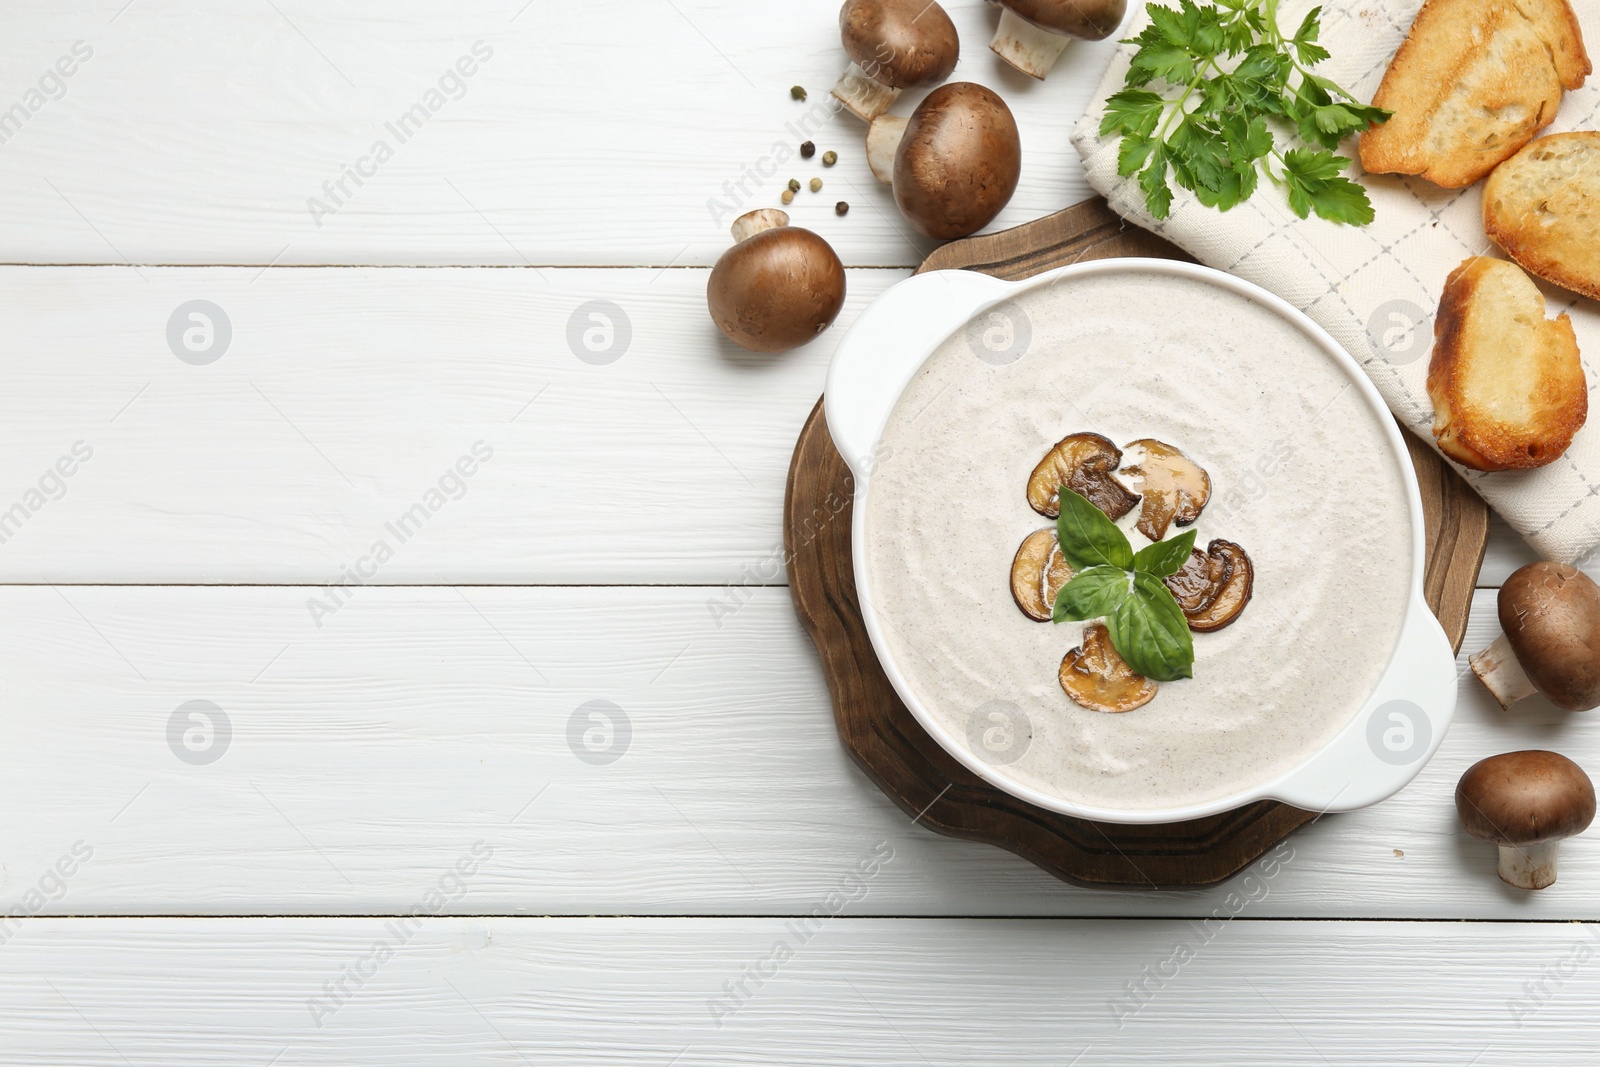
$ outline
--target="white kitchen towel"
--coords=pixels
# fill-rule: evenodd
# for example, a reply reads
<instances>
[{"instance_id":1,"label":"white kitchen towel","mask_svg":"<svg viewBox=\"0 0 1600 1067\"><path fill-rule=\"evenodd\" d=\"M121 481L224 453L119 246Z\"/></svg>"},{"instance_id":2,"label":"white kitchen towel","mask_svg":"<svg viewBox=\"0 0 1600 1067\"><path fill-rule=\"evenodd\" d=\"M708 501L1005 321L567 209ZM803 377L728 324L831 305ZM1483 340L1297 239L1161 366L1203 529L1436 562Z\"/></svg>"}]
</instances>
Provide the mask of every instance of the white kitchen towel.
<instances>
[{"instance_id":1,"label":"white kitchen towel","mask_svg":"<svg viewBox=\"0 0 1600 1067\"><path fill-rule=\"evenodd\" d=\"M1314 216L1302 221L1289 209L1285 194L1264 180L1253 197L1225 214L1203 206L1187 191L1178 189L1169 218L1159 223L1147 214L1136 182L1117 176L1118 138L1099 137L1105 98L1122 88L1134 46L1123 45L1115 55L1099 91L1073 135L1090 183L1119 214L1175 243L1206 264L1251 280L1305 311L1339 341L1370 376L1400 422L1431 443L1433 409L1425 388L1434 317L1447 275L1470 255L1503 255L1486 238L1481 215L1481 184L1462 190L1443 190L1420 178L1361 174L1358 161L1348 173L1368 187L1377 221L1365 227L1331 224ZM1479 494L1548 559L1593 562L1600 539L1600 416L1595 403L1600 347L1600 303L1542 284L1551 316L1567 311L1576 329L1590 388L1591 418L1562 459L1535 471L1484 473L1458 468ZM1421 5L1421 0L1323 0L1323 44L1333 55L1316 70L1369 101ZM1600 74L1567 97L1550 132L1600 128ZM1591 55L1600 55L1600 0L1574 2ZM1279 23L1292 30L1319 0L1284 0ZM1149 23L1142 5L1121 36L1133 37ZM1354 137L1341 154L1355 158Z\"/></svg>"}]
</instances>

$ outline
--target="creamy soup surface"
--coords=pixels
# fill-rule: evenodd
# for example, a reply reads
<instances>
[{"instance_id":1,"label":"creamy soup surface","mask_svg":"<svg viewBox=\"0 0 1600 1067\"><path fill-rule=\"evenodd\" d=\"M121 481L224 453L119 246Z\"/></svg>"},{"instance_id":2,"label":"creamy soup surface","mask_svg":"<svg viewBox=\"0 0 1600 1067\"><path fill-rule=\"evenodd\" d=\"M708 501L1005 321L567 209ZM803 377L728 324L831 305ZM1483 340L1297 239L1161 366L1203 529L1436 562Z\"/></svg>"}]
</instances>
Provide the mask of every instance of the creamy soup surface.
<instances>
[{"instance_id":1,"label":"creamy soup surface","mask_svg":"<svg viewBox=\"0 0 1600 1067\"><path fill-rule=\"evenodd\" d=\"M892 656L923 706L974 753L1010 779L1074 804L1133 810L1202 804L1272 780L1329 741L1371 695L1396 645L1408 597L1412 563L1411 523L1403 474L1379 419L1347 374L1298 329L1242 296L1197 281L1136 272L1078 279L1030 291L945 342L919 370L891 415L866 493L867 564L871 593ZM1209 471L1214 494L1196 524L1198 546L1220 537L1243 545L1255 565L1254 599L1232 626L1195 636L1194 678L1164 684L1152 702L1130 713L1104 714L1075 705L1056 681L1062 656L1081 641L1082 625L1031 621L1011 600L1008 572L1026 534L1054 523L1028 507L1025 488L1033 467L1060 438L1083 430L1100 433L1120 446L1150 436L1178 447ZM1136 550L1149 542L1133 529L1138 507L1119 522Z\"/></svg>"}]
</instances>

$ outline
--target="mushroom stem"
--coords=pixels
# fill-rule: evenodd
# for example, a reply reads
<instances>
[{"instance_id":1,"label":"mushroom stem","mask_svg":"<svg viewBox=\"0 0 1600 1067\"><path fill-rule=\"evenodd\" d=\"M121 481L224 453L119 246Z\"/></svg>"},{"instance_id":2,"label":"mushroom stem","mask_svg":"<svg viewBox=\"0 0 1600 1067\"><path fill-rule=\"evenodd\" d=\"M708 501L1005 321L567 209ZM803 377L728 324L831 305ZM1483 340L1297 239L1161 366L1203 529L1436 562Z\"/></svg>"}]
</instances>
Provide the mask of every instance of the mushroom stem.
<instances>
[{"instance_id":1,"label":"mushroom stem","mask_svg":"<svg viewBox=\"0 0 1600 1067\"><path fill-rule=\"evenodd\" d=\"M1559 841L1550 841L1523 846L1499 845L1497 871L1502 880L1515 887L1528 890L1541 890L1556 882L1557 860Z\"/></svg>"},{"instance_id":2,"label":"mushroom stem","mask_svg":"<svg viewBox=\"0 0 1600 1067\"><path fill-rule=\"evenodd\" d=\"M1470 668L1505 710L1517 702L1536 693L1537 689L1518 661L1506 635L1502 634L1492 645L1469 658Z\"/></svg>"},{"instance_id":3,"label":"mushroom stem","mask_svg":"<svg viewBox=\"0 0 1600 1067\"><path fill-rule=\"evenodd\" d=\"M889 114L885 114L871 121L866 140L866 151L869 168L876 178L884 184L892 185L895 157L909 122L907 117Z\"/></svg>"},{"instance_id":4,"label":"mushroom stem","mask_svg":"<svg viewBox=\"0 0 1600 1067\"><path fill-rule=\"evenodd\" d=\"M1072 38L1066 35L1042 28L1021 17L1008 8L1002 7L998 27L989 47L1001 58L1020 71L1037 79L1044 79L1055 64Z\"/></svg>"},{"instance_id":5,"label":"mushroom stem","mask_svg":"<svg viewBox=\"0 0 1600 1067\"><path fill-rule=\"evenodd\" d=\"M764 208L750 211L737 218L730 229L735 243L740 243L757 234L770 229L786 226L790 223L790 215L778 209Z\"/></svg>"},{"instance_id":6,"label":"mushroom stem","mask_svg":"<svg viewBox=\"0 0 1600 1067\"><path fill-rule=\"evenodd\" d=\"M853 114L864 122L870 123L889 109L900 94L900 90L876 81L866 74L860 64L852 62L831 90L831 95Z\"/></svg>"}]
</instances>

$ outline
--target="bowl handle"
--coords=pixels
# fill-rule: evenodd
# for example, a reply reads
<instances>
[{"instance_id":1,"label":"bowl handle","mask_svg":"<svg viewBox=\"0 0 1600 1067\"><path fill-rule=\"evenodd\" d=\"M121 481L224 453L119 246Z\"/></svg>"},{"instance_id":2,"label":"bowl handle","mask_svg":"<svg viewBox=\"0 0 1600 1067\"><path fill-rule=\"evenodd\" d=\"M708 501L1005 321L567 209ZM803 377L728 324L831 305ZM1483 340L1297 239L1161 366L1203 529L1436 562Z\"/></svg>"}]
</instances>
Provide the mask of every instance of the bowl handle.
<instances>
[{"instance_id":1,"label":"bowl handle","mask_svg":"<svg viewBox=\"0 0 1600 1067\"><path fill-rule=\"evenodd\" d=\"M1411 781L1436 751L1451 721L1456 704L1458 681L1455 654L1445 633L1418 590L1413 593L1396 650L1373 695L1352 722L1314 758L1266 792L1270 797L1315 812L1354 810L1389 797Z\"/></svg>"},{"instance_id":2,"label":"bowl handle","mask_svg":"<svg viewBox=\"0 0 1600 1067\"><path fill-rule=\"evenodd\" d=\"M967 270L941 270L914 276L891 287L861 313L839 344L829 368L824 397L826 423L836 447L858 479L869 473L876 444L906 383L941 342L986 305L1000 301L1011 283Z\"/></svg>"}]
</instances>

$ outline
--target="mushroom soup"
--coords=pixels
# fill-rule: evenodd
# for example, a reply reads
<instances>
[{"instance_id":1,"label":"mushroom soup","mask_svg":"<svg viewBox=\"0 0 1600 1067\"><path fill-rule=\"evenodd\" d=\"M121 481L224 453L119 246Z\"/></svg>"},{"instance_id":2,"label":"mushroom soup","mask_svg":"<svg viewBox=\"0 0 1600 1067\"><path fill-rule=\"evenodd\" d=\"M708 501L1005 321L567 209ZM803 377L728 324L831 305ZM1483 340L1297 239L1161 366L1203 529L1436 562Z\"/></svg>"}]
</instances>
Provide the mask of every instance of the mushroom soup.
<instances>
[{"instance_id":1,"label":"mushroom soup","mask_svg":"<svg viewBox=\"0 0 1600 1067\"><path fill-rule=\"evenodd\" d=\"M1396 646L1409 596L1413 548L1406 482L1378 413L1344 371L1295 326L1244 297L1199 281L1132 274L1083 277L1032 290L978 317L938 348L913 377L890 417L866 493L866 564L872 602L891 655L920 703L975 755L1019 783L1074 803L1133 811L1202 804L1273 780L1330 741L1373 692ZM1093 711L1074 703L1057 682L1064 655L1082 644L1084 624L1037 621L1012 594L1008 579L1021 542L1053 523L1029 506L1029 474L1062 438L1081 432L1099 433L1122 447L1151 437L1180 449L1210 474L1211 497L1193 525L1199 546L1219 538L1247 547L1255 576L1250 605L1226 628L1194 635L1194 678L1162 683L1156 697L1124 714ZM1136 550L1150 541L1135 528L1142 510L1134 506L1117 522Z\"/></svg>"}]
</instances>

